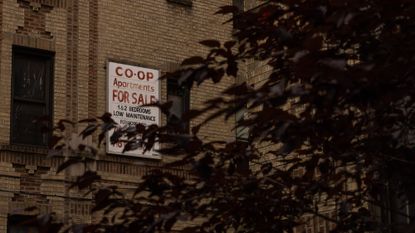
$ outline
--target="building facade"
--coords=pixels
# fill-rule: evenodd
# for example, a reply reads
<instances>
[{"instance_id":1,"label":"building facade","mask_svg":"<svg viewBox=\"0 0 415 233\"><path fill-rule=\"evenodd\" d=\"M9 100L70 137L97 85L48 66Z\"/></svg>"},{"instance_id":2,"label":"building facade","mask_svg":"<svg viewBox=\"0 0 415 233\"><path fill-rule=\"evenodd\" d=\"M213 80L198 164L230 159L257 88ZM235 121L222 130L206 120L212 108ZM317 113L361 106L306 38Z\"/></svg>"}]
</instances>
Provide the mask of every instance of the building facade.
<instances>
[{"instance_id":1,"label":"building facade","mask_svg":"<svg viewBox=\"0 0 415 233\"><path fill-rule=\"evenodd\" d=\"M62 156L52 157L48 155L48 139L32 121L41 116L46 116L56 124L61 119L66 119L76 122L83 119L101 116L107 109L107 82L108 62L114 62L157 70L162 74L176 69L184 58L195 55L204 55L207 49L196 42L209 38L223 41L231 38L232 24L222 24L226 19L219 15L213 15L220 5L232 4L232 0L139 0L135 1L123 0L118 1L102 0L2 0L0 4L0 97L2 102L0 112L0 232L38 232L29 226L17 226L14 222L31 214L43 214L54 213L57 218L68 224L76 222L94 222L94 217L90 215L91 203L90 199L73 189L69 189L68 174L64 172L58 173L56 168L65 160ZM165 162L166 158L149 159L120 155L112 155L102 152L94 168L103 178L103 183L114 184L124 188L133 187L138 178L151 169ZM182 98L178 109L201 107L205 100L218 94L235 81L228 79L218 85L209 82L197 87L193 87L184 97L175 90L175 85L164 81L160 82L160 99L165 102L170 94L172 98ZM227 123L219 118L200 130L201 137L213 140L227 140L234 137L232 118ZM29 213L26 208L36 206L37 210ZM75 128L73 132L78 134L81 129ZM165 117L161 115L161 121L166 121Z\"/></svg>"}]
</instances>

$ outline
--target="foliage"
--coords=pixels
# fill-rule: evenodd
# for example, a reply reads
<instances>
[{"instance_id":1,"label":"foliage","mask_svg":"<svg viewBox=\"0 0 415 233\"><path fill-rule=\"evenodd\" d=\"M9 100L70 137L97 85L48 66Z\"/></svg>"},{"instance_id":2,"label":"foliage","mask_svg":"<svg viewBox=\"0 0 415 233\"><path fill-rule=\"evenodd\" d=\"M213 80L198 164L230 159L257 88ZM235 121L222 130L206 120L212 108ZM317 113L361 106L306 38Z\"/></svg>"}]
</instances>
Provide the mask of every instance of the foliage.
<instances>
[{"instance_id":1,"label":"foliage","mask_svg":"<svg viewBox=\"0 0 415 233\"><path fill-rule=\"evenodd\" d=\"M192 120L205 113L210 113L201 124L193 126L189 135L176 134L175 125L129 128L112 137L113 142L128 134L128 145L143 144L150 148L156 140L167 145L160 151L167 156L173 156L179 160L147 174L140 183L132 198L127 198L114 187L103 187L94 185L99 176L91 171L85 175L94 177L78 179L80 187L91 187L95 197L95 211L105 211L105 216L99 224L86 227L84 232L153 232L170 231L180 222L192 223L180 231L187 232L291 232L294 227L303 224L303 215L317 215L337 223L334 232L386 231L399 229L377 219L368 206L377 206L385 212L391 210L384 206L385 190L390 190L412 203L415 195L414 123L415 3L410 0L305 0L300 2L291 0L269 0L250 10L242 13L232 6L223 6L216 14L233 14L237 21L233 40L224 42L208 40L200 42L211 50L205 57L192 57L184 60L182 69L165 76L178 78L187 85L200 85L209 79L218 84L225 77L235 78L246 63L265 64L272 71L253 87L249 81L238 83L224 91L223 95L207 100L204 108L191 110L181 120ZM237 126L251 128L247 141L236 140L228 142L204 141L199 137L199 129L215 118L228 118L245 109L250 113L248 117L238 121ZM112 124L107 115L99 120L92 120L82 134L87 137L100 128L106 132ZM335 203L339 206L336 218L321 216L320 209L325 204ZM192 178L174 175L169 169L176 166L185 167ZM167 114L170 104L160 103L159 107ZM350 183L356 184L351 188L347 188Z\"/></svg>"}]
</instances>

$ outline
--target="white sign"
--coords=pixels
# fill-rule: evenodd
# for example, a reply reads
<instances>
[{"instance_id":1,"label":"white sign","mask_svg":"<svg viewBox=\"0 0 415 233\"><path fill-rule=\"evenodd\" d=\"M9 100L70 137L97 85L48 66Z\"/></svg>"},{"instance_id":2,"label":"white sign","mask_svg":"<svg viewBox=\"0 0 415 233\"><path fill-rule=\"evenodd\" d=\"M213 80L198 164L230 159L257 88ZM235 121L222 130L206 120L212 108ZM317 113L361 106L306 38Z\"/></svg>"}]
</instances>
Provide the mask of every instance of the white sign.
<instances>
[{"instance_id":1,"label":"white sign","mask_svg":"<svg viewBox=\"0 0 415 233\"><path fill-rule=\"evenodd\" d=\"M159 71L157 70L113 62L108 62L107 71L108 79L107 88L107 111L112 114L112 117L119 127L133 126L139 123L148 126L153 124L160 125L160 110L156 107L141 107L144 105L155 103L159 100L160 94ZM153 149L144 153L144 148L140 148L122 153L125 143L121 143L111 144L110 138L115 130L110 130L107 135L106 145L107 153L114 154L148 158L161 158L155 151L160 148L158 142L154 145Z\"/></svg>"}]
</instances>

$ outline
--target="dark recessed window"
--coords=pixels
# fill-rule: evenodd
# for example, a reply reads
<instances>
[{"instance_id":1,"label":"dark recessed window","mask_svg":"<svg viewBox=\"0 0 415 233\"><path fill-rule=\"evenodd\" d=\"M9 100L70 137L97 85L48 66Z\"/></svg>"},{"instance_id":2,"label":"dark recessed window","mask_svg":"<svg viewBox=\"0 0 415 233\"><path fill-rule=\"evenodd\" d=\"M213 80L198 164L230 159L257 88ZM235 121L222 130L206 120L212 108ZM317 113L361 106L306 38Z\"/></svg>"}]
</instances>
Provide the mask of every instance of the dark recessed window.
<instances>
[{"instance_id":1,"label":"dark recessed window","mask_svg":"<svg viewBox=\"0 0 415 233\"><path fill-rule=\"evenodd\" d=\"M234 0L232 1L233 7L234 5L237 9L237 13L236 11L234 15L233 16L233 27L237 29L241 22L240 15L243 11L244 13L244 0Z\"/></svg>"},{"instance_id":2,"label":"dark recessed window","mask_svg":"<svg viewBox=\"0 0 415 233\"><path fill-rule=\"evenodd\" d=\"M190 107L190 87L187 85L180 85L177 80L173 79L167 79L167 100L172 102L172 106L170 110L170 113L167 120L169 125L173 127L174 131L182 133L188 133L189 129L189 122L181 119L184 113L188 111Z\"/></svg>"},{"instance_id":3,"label":"dark recessed window","mask_svg":"<svg viewBox=\"0 0 415 233\"><path fill-rule=\"evenodd\" d=\"M52 112L52 89L53 67L53 54L49 52L19 47L13 47L12 72L12 86L11 143L18 144L42 146L46 146L48 142L49 133L45 133L45 127L51 126Z\"/></svg>"},{"instance_id":4,"label":"dark recessed window","mask_svg":"<svg viewBox=\"0 0 415 233\"><path fill-rule=\"evenodd\" d=\"M392 227L392 232L404 232L403 228L409 226L406 224L411 224L415 223L415 204L410 202L408 198L401 192L399 187L391 181L391 183L387 183L383 191L379 194L382 201L382 204L380 209L381 213L381 218L382 222Z\"/></svg>"},{"instance_id":5,"label":"dark recessed window","mask_svg":"<svg viewBox=\"0 0 415 233\"><path fill-rule=\"evenodd\" d=\"M38 233L40 232L37 226L36 216L16 215L10 215L8 218L7 229L7 233Z\"/></svg>"}]
</instances>

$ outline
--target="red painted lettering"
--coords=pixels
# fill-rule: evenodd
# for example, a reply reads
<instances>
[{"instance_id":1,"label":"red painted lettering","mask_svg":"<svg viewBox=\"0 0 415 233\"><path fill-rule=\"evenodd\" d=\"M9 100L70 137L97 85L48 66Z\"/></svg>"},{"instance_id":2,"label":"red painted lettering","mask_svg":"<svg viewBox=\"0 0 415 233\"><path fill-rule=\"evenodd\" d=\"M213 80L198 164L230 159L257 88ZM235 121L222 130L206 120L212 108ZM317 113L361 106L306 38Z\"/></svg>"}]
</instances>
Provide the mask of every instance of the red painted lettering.
<instances>
[{"instance_id":1,"label":"red painted lettering","mask_svg":"<svg viewBox=\"0 0 415 233\"><path fill-rule=\"evenodd\" d=\"M132 70L130 69L126 69L125 71L125 75L127 78L131 78L133 75L134 74Z\"/></svg>"},{"instance_id":2,"label":"red painted lettering","mask_svg":"<svg viewBox=\"0 0 415 233\"><path fill-rule=\"evenodd\" d=\"M142 71L138 71L137 75L139 80L144 80L145 78L145 73Z\"/></svg>"},{"instance_id":3,"label":"red painted lettering","mask_svg":"<svg viewBox=\"0 0 415 233\"><path fill-rule=\"evenodd\" d=\"M112 100L114 101L118 100L118 102L123 103L129 103L129 93L127 91L113 90Z\"/></svg>"},{"instance_id":4,"label":"red painted lettering","mask_svg":"<svg viewBox=\"0 0 415 233\"><path fill-rule=\"evenodd\" d=\"M154 76L152 72L147 72L147 81L151 81L149 80L153 79Z\"/></svg>"},{"instance_id":5,"label":"red painted lettering","mask_svg":"<svg viewBox=\"0 0 415 233\"><path fill-rule=\"evenodd\" d=\"M118 76L122 76L122 68L121 67L117 67L115 70L115 72Z\"/></svg>"}]
</instances>

